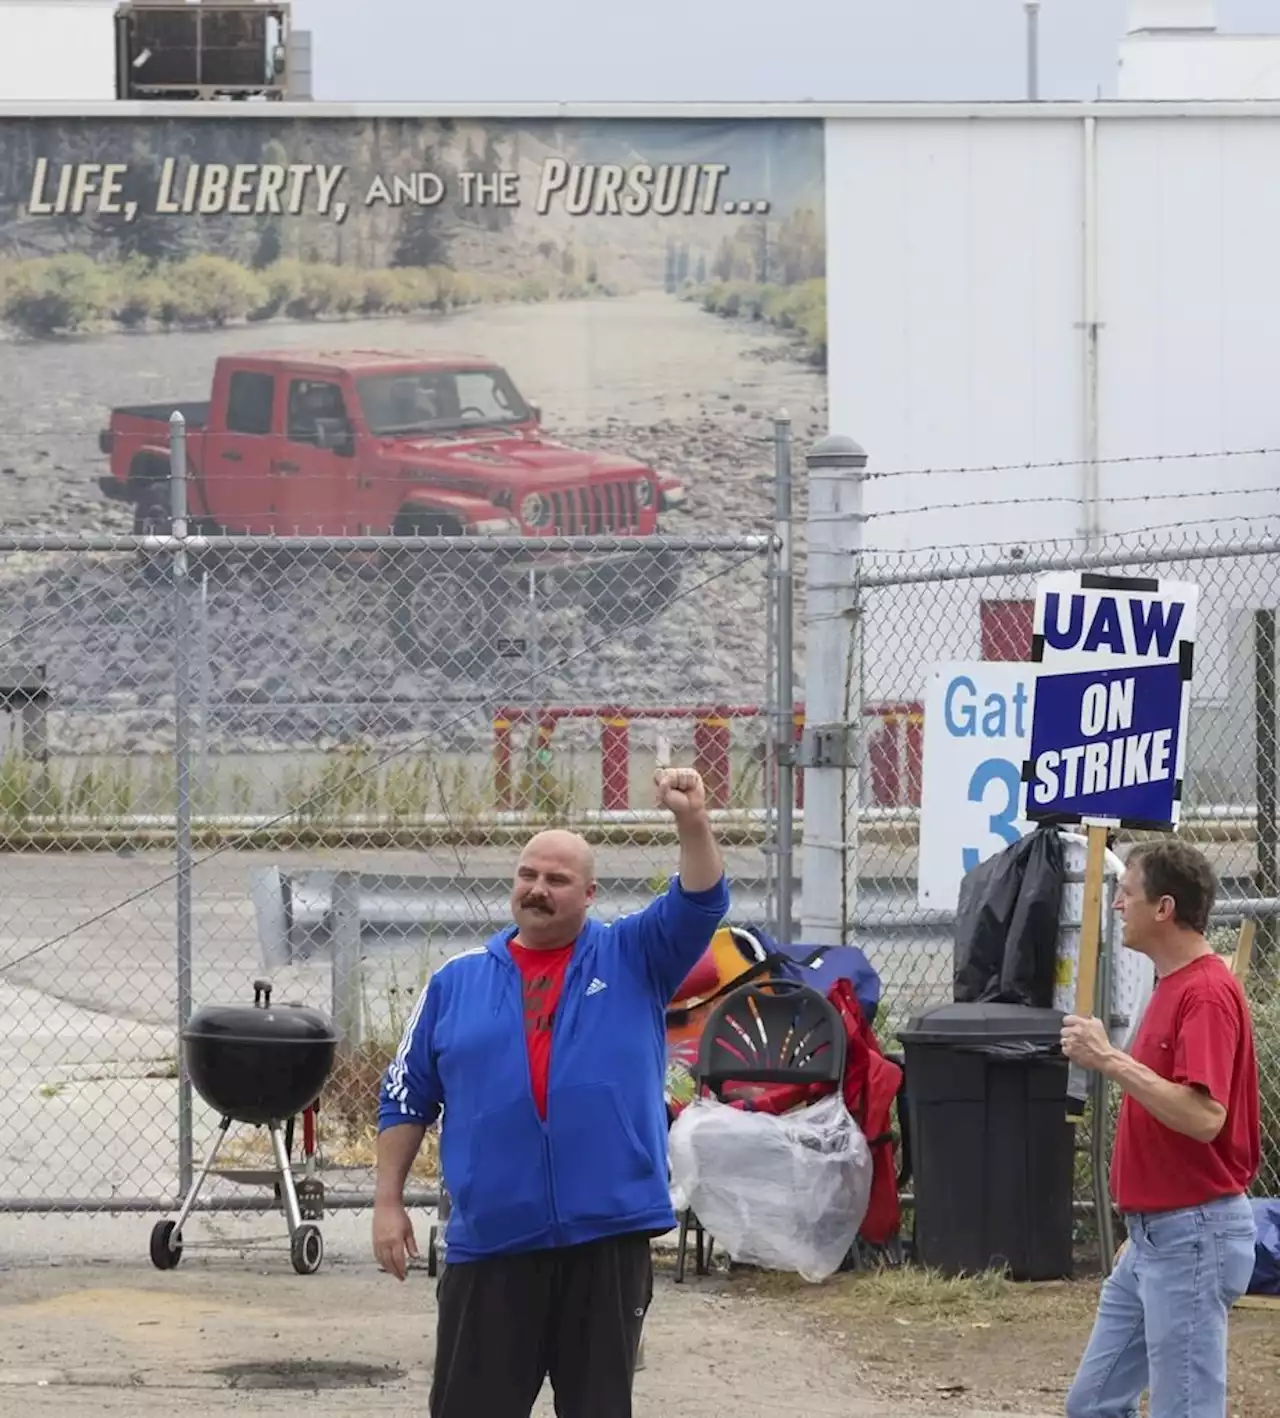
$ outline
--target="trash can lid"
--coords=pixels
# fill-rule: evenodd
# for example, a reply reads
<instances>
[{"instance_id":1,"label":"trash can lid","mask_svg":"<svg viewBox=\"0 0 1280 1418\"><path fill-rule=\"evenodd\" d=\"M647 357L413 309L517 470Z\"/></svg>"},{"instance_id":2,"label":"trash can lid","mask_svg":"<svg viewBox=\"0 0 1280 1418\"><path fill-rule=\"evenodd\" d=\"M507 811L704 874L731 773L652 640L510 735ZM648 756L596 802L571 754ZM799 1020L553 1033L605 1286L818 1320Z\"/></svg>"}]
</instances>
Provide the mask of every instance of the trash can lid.
<instances>
[{"instance_id":1,"label":"trash can lid","mask_svg":"<svg viewBox=\"0 0 1280 1418\"><path fill-rule=\"evenodd\" d=\"M1059 1044L1064 1015L1062 1011L1006 1003L966 1002L941 1005L911 1018L897 1034L902 1043L935 1044L966 1044L1012 1042L1029 1042L1044 1045Z\"/></svg>"}]
</instances>

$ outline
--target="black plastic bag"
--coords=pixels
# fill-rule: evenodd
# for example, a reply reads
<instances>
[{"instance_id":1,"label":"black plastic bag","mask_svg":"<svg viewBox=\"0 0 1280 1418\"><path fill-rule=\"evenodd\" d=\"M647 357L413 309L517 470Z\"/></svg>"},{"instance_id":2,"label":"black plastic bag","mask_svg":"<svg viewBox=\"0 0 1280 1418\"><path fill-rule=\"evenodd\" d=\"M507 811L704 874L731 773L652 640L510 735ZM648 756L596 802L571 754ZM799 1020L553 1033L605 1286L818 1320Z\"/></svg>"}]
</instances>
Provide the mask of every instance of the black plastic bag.
<instances>
[{"instance_id":1,"label":"black plastic bag","mask_svg":"<svg viewBox=\"0 0 1280 1418\"><path fill-rule=\"evenodd\" d=\"M955 926L954 957L954 998L956 1002L1001 1002L1041 1008L1052 1008L1066 850L1061 836L1053 826L1039 827L1010 847L978 864L962 879Z\"/></svg>"}]
</instances>

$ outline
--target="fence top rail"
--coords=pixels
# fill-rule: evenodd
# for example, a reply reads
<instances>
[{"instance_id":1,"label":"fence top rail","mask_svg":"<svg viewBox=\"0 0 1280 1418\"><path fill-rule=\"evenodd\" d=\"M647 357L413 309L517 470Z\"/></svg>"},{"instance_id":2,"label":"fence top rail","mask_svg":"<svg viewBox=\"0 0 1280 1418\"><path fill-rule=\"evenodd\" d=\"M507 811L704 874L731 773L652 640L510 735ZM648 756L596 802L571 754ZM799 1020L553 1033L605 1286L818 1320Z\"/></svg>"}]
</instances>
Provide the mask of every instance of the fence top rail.
<instances>
[{"instance_id":1,"label":"fence top rail","mask_svg":"<svg viewBox=\"0 0 1280 1418\"><path fill-rule=\"evenodd\" d=\"M1208 542L1197 545L1162 548L1147 546L1097 552L1019 557L967 564L951 561L923 567L868 571L857 576L857 584L863 589L1030 574L1051 571L1074 571L1126 566L1161 565L1280 554L1280 537L1274 536L1233 542ZM919 555L915 553L884 553L866 552L863 557L900 556L904 558Z\"/></svg>"},{"instance_id":2,"label":"fence top rail","mask_svg":"<svg viewBox=\"0 0 1280 1418\"><path fill-rule=\"evenodd\" d=\"M767 717L768 710L762 705L722 704L697 701L690 704L660 704L649 706L639 703L624 703L608 702L594 704L500 705L493 710L494 719L518 723L567 719L638 719L661 720L710 719L741 719Z\"/></svg>"},{"instance_id":3,"label":"fence top rail","mask_svg":"<svg viewBox=\"0 0 1280 1418\"><path fill-rule=\"evenodd\" d=\"M210 536L202 535L90 535L52 533L44 534L0 534L0 552L145 552L151 554L235 550L270 551L287 555L319 551L465 551L611 552L639 554L656 549L678 553L763 553L778 548L778 539L771 535L685 537L575 536L553 537L477 536L315 535L281 536L238 534Z\"/></svg>"}]
</instances>

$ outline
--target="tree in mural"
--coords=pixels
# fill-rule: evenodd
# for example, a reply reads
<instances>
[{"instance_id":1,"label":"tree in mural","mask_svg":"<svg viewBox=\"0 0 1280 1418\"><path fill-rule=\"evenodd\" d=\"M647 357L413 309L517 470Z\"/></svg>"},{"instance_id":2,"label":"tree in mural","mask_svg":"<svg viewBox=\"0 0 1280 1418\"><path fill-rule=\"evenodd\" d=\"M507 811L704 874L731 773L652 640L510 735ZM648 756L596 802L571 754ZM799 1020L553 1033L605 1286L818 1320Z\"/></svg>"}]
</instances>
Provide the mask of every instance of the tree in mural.
<instances>
[{"instance_id":1,"label":"tree in mural","mask_svg":"<svg viewBox=\"0 0 1280 1418\"><path fill-rule=\"evenodd\" d=\"M448 264L449 245L439 208L413 204L403 208L391 264L397 268L443 266ZM434 172L443 177L440 160L433 147L427 146L423 152L422 169Z\"/></svg>"},{"instance_id":2,"label":"tree in mural","mask_svg":"<svg viewBox=\"0 0 1280 1418\"><path fill-rule=\"evenodd\" d=\"M733 281L790 285L821 277L825 274L825 237L822 222L813 208L801 208L778 225L763 217L740 225L734 233L723 238L710 265L716 280L726 283Z\"/></svg>"}]
</instances>

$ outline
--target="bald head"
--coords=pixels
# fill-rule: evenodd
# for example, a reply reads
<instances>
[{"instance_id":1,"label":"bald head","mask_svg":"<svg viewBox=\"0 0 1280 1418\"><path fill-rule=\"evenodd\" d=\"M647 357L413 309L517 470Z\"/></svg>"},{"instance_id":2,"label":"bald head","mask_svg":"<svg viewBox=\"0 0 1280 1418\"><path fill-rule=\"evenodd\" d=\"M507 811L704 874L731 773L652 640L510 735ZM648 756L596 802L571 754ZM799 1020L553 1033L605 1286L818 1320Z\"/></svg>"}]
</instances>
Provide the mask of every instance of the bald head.
<instances>
[{"instance_id":1,"label":"bald head","mask_svg":"<svg viewBox=\"0 0 1280 1418\"><path fill-rule=\"evenodd\" d=\"M529 840L521 854L520 862L532 857L547 858L556 857L569 863L589 881L594 880L594 856L592 848L583 836L565 829L549 829L538 833Z\"/></svg>"},{"instance_id":2,"label":"bald head","mask_svg":"<svg viewBox=\"0 0 1280 1418\"><path fill-rule=\"evenodd\" d=\"M512 915L518 926L520 942L531 949L554 948L571 943L580 933L595 893L594 856L590 845L578 834L562 829L550 829L534 835L519 856L511 899Z\"/></svg>"}]
</instances>

